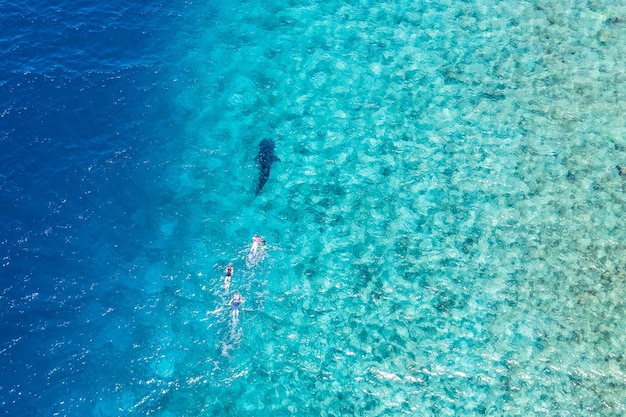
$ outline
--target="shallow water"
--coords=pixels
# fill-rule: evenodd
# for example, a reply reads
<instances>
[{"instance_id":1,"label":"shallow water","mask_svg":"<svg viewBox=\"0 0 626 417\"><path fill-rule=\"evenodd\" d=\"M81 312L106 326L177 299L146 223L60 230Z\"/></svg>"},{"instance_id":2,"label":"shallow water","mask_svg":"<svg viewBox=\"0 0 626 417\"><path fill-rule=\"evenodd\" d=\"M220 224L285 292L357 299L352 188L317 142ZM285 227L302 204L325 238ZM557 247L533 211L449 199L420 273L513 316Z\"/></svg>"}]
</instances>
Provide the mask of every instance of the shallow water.
<instances>
[{"instance_id":1,"label":"shallow water","mask_svg":"<svg viewBox=\"0 0 626 417\"><path fill-rule=\"evenodd\" d=\"M623 415L626 390L623 335L625 234L622 224L625 182L615 167L626 162L623 64L626 8L607 2L562 2L506 4L495 2L356 2L187 3L166 9L156 5L139 14L161 26L145 48L148 64L134 63L129 74L113 70L126 87L104 86L101 93L125 102L122 125L107 117L95 134L85 130L84 137L103 137L68 155L83 180L62 180L14 186L13 204L48 188L39 220L28 223L20 209L8 214L5 268L19 280L3 286L4 322L9 335L2 351L5 375L0 392L6 415L28 415L41 410L62 415L424 415L428 416L489 415ZM254 197L258 142L273 137L281 162L275 163L261 195ZM234 324L221 282L227 262L235 264L232 285L245 299L238 322ZM267 257L253 267L245 264L253 234L267 237ZM79 137L60 130L49 139L66 138L69 147ZM17 136L17 129L6 128L4 144ZM99 110L85 103L87 121ZM47 147L32 164L51 156ZM33 266L14 266L22 256Z\"/></svg>"}]
</instances>

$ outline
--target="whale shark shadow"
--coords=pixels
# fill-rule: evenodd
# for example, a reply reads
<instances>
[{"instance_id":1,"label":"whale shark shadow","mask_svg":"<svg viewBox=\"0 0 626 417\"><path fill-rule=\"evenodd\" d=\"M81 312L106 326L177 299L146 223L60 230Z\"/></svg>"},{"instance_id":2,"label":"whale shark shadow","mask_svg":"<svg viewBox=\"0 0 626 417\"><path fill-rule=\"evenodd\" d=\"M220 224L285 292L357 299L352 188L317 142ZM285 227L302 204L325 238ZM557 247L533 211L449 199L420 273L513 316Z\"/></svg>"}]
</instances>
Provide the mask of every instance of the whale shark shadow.
<instances>
[{"instance_id":1,"label":"whale shark shadow","mask_svg":"<svg viewBox=\"0 0 626 417\"><path fill-rule=\"evenodd\" d=\"M256 185L255 195L259 195L269 178L272 164L275 162L280 160L275 152L275 142L271 139L263 139L260 143L258 153L255 159L256 164L259 170L259 176Z\"/></svg>"}]
</instances>

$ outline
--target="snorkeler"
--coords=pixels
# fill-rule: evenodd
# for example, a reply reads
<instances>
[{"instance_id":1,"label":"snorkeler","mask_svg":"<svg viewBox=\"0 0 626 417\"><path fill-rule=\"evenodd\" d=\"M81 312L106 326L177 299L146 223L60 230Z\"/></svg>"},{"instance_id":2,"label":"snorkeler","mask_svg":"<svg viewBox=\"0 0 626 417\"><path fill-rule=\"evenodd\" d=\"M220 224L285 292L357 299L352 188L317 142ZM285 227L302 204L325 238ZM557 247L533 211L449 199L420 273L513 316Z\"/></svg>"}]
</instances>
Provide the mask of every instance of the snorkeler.
<instances>
[{"instance_id":1,"label":"snorkeler","mask_svg":"<svg viewBox=\"0 0 626 417\"><path fill-rule=\"evenodd\" d=\"M253 243L250 250L250 253L255 254L257 252L261 238L260 239L259 235L255 234L253 238Z\"/></svg>"},{"instance_id":2,"label":"snorkeler","mask_svg":"<svg viewBox=\"0 0 626 417\"><path fill-rule=\"evenodd\" d=\"M259 246L261 242L261 237L256 233L253 238L253 242L247 256L246 263L247 268L251 268L255 266L259 262L262 257L259 253Z\"/></svg>"},{"instance_id":3,"label":"snorkeler","mask_svg":"<svg viewBox=\"0 0 626 417\"><path fill-rule=\"evenodd\" d=\"M239 313L239 308L241 303L242 305L245 301L241 296L238 291L235 291L232 298L231 299L229 304L232 306L233 312L233 316L238 319Z\"/></svg>"},{"instance_id":4,"label":"snorkeler","mask_svg":"<svg viewBox=\"0 0 626 417\"><path fill-rule=\"evenodd\" d=\"M232 275L234 271L232 263L229 263L226 268L225 272L224 287L225 291L228 292L230 287L231 279Z\"/></svg>"},{"instance_id":5,"label":"snorkeler","mask_svg":"<svg viewBox=\"0 0 626 417\"><path fill-rule=\"evenodd\" d=\"M264 237L261 237L260 248L261 248L261 252L264 254L265 251L267 246L266 241Z\"/></svg>"}]
</instances>

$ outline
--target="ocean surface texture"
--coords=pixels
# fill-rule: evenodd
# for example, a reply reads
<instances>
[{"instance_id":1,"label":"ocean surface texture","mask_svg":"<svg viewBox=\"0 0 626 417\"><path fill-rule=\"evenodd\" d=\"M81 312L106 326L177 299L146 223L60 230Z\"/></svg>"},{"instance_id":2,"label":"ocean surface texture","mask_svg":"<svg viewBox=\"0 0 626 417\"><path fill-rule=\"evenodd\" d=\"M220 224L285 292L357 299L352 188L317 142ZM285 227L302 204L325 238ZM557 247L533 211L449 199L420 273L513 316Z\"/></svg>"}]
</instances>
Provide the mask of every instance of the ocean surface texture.
<instances>
[{"instance_id":1,"label":"ocean surface texture","mask_svg":"<svg viewBox=\"0 0 626 417\"><path fill-rule=\"evenodd\" d=\"M0 416L147 416L170 417L225 416L626 416L626 176L618 173L626 161L626 2L609 0L466 1L434 0L94 1L0 0ZM256 196L259 142L274 139L277 158L262 191ZM229 301L236 290L244 297L237 314ZM234 271L229 288L224 288L225 268L232 261ZM249 253L255 233L267 241Z\"/></svg>"}]
</instances>

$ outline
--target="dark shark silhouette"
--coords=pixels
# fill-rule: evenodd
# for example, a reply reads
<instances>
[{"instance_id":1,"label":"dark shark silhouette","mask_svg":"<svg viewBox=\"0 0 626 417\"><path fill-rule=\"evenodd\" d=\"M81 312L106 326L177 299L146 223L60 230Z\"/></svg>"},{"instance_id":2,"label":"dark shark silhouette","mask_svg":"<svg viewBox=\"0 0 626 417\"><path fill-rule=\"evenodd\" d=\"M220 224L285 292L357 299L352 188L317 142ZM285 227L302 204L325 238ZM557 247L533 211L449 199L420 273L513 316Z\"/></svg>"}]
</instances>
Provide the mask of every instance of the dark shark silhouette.
<instances>
[{"instance_id":1,"label":"dark shark silhouette","mask_svg":"<svg viewBox=\"0 0 626 417\"><path fill-rule=\"evenodd\" d=\"M256 191L255 195L258 195L262 190L269 177L272 164L276 161L281 161L275 154L275 142L271 139L263 139L259 145L259 151L255 159L256 162L259 169L259 177L256 186Z\"/></svg>"}]
</instances>

